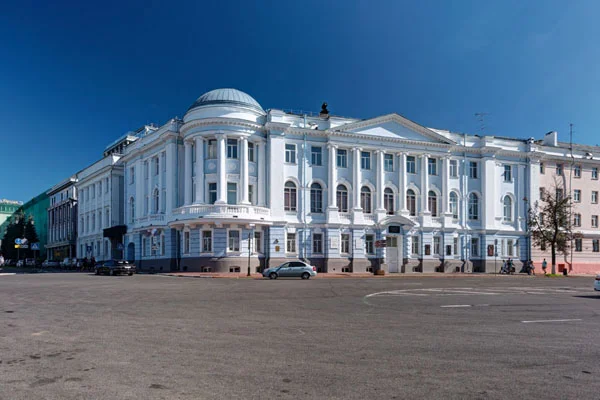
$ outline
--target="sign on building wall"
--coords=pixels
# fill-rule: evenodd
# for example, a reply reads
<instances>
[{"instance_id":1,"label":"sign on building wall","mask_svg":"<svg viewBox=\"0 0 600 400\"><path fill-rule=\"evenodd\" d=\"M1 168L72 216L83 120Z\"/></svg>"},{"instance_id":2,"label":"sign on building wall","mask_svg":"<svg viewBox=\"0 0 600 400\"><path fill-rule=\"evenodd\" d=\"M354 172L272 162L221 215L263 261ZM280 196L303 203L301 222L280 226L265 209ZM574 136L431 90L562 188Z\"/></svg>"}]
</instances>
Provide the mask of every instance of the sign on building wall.
<instances>
[{"instance_id":1,"label":"sign on building wall","mask_svg":"<svg viewBox=\"0 0 600 400\"><path fill-rule=\"evenodd\" d=\"M335 237L331 237L333 238L330 238L330 249L338 249L339 247L339 238Z\"/></svg>"}]
</instances>

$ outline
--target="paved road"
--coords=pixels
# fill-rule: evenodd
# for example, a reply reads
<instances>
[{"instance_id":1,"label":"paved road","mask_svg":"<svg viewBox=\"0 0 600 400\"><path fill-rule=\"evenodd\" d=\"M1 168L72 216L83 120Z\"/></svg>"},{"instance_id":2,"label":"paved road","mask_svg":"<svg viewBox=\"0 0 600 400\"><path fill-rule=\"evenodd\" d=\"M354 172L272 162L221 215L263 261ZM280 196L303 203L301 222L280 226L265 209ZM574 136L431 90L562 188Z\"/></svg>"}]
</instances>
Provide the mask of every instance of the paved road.
<instances>
[{"instance_id":1,"label":"paved road","mask_svg":"<svg viewBox=\"0 0 600 400\"><path fill-rule=\"evenodd\" d=\"M592 278L572 278L489 277L372 279L290 280L199 279L141 275L130 277L100 277L83 274L0 275L0 399L405 399L428 398L459 399L600 399L600 297L591 290Z\"/></svg>"}]
</instances>

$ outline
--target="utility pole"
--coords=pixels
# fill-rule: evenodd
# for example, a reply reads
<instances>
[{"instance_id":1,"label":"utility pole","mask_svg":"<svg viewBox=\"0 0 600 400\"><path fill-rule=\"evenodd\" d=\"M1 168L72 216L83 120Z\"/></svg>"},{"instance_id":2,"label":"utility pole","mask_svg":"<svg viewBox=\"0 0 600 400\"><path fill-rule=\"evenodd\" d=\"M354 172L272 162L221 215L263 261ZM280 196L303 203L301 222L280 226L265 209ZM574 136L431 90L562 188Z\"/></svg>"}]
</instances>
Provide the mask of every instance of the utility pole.
<instances>
[{"instance_id":1,"label":"utility pole","mask_svg":"<svg viewBox=\"0 0 600 400\"><path fill-rule=\"evenodd\" d=\"M570 207L569 210L569 227L573 222L573 218L572 220L573 215L572 210L573 206L572 197L572 180L574 164L575 163L573 151L573 142L572 138L573 134L573 123L570 123L570 147L569 145L571 160L571 164L569 182L569 197L572 199L569 203ZM570 263L571 269L573 266L573 233L571 228L570 230Z\"/></svg>"}]
</instances>

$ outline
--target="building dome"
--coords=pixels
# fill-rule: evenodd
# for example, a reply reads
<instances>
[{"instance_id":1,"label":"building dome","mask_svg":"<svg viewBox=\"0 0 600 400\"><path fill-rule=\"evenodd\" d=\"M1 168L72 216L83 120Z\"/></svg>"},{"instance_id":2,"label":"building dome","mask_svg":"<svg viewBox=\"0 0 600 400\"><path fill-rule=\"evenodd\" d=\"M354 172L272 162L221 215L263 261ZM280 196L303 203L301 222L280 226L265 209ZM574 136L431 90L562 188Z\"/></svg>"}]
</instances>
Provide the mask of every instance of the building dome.
<instances>
[{"instance_id":1,"label":"building dome","mask_svg":"<svg viewBox=\"0 0 600 400\"><path fill-rule=\"evenodd\" d=\"M210 105L237 106L250 108L264 115L265 112L258 102L251 96L241 91L230 88L223 88L210 91L202 95L189 107L188 112L196 108Z\"/></svg>"}]
</instances>

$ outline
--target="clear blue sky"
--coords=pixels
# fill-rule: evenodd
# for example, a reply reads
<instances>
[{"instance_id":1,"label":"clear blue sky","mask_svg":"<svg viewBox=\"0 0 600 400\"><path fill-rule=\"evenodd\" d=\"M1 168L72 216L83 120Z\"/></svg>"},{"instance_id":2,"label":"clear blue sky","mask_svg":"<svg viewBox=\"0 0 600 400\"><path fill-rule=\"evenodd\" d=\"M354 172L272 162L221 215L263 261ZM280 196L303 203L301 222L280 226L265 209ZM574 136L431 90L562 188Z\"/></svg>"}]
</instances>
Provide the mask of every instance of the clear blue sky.
<instances>
[{"instance_id":1,"label":"clear blue sky","mask_svg":"<svg viewBox=\"0 0 600 400\"><path fill-rule=\"evenodd\" d=\"M426 126L477 134L476 112L490 112L486 119L487 134L539 138L549 130L559 130L559 140L567 141L569 122L575 123L575 141L587 144L600 144L595 131L600 124L600 54L598 50L600 2L594 1L370 1L284 1L158 2L145 0L110 2L21 1L3 5L0 15L0 146L1 150L0 197L25 201L100 158L105 146L123 133L150 122L161 124L170 118L183 115L190 104L205 91L221 87L233 87L245 91L258 100L264 108L292 108L319 111L321 102L327 101L333 114L365 118L395 112Z\"/></svg>"}]
</instances>

